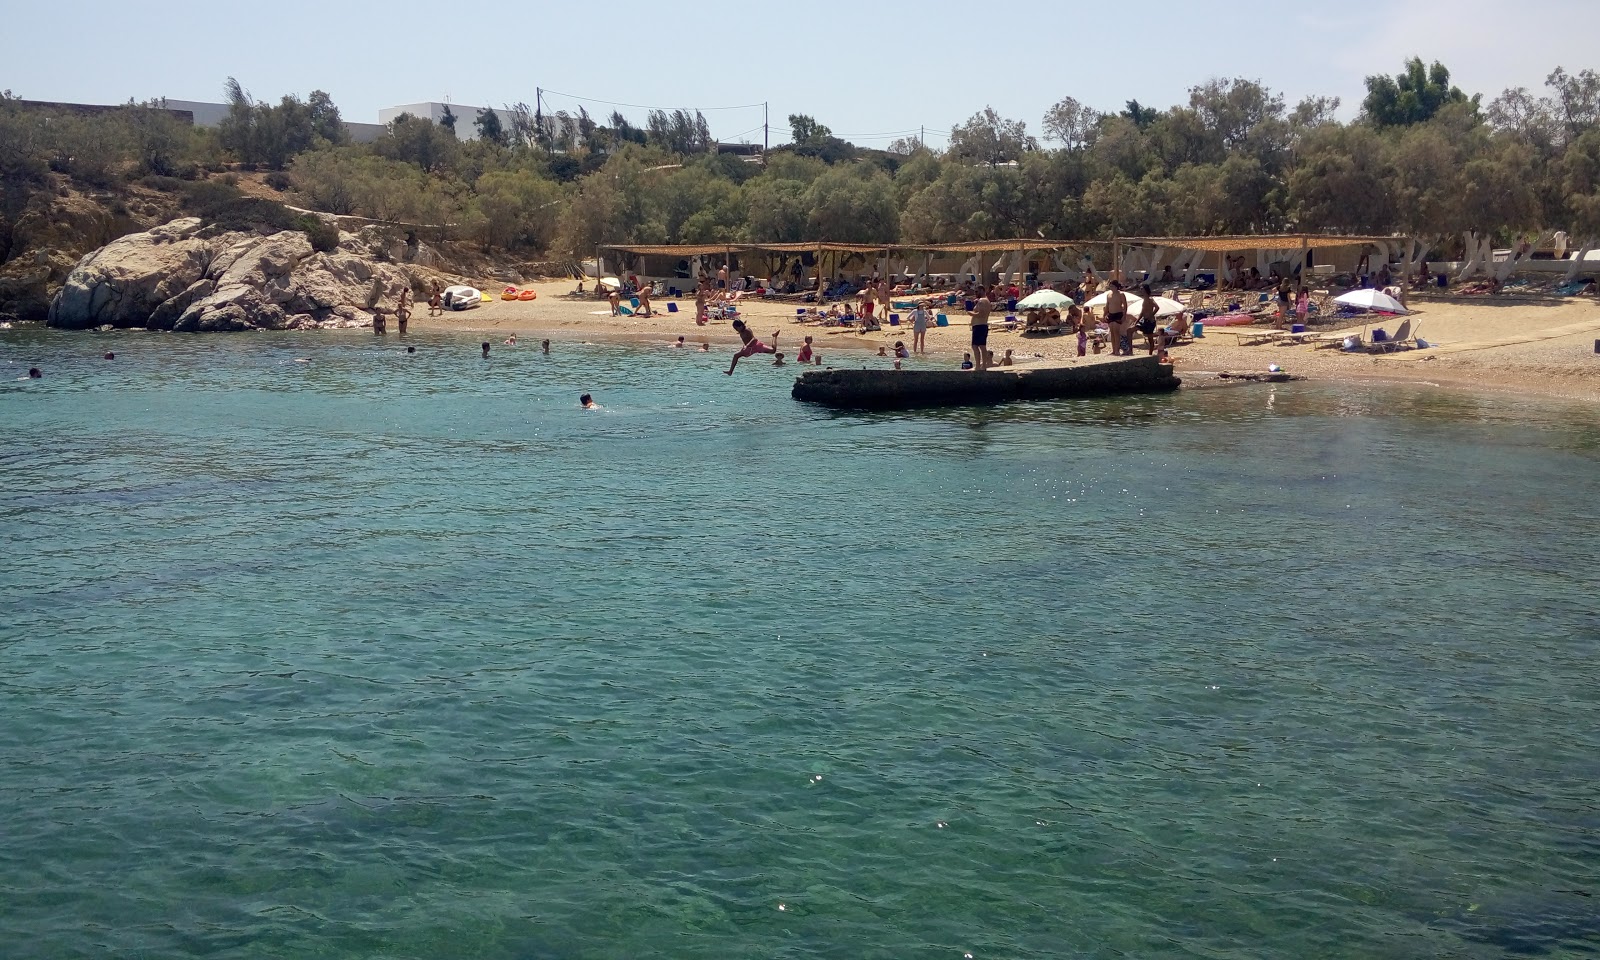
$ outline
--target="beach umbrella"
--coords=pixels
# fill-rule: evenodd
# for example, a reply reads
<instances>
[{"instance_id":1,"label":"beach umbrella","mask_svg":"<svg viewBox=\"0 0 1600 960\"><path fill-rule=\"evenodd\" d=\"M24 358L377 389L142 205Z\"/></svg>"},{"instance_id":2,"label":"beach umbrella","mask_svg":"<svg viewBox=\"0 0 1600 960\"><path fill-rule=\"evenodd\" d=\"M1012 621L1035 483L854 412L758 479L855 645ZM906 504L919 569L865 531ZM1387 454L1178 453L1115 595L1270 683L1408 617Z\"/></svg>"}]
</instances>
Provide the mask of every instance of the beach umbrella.
<instances>
[{"instance_id":1,"label":"beach umbrella","mask_svg":"<svg viewBox=\"0 0 1600 960\"><path fill-rule=\"evenodd\" d=\"M1017 309L1047 309L1052 308L1061 309L1069 306L1072 302L1070 298L1056 291L1047 289L1041 289L1020 300L1017 305Z\"/></svg>"},{"instance_id":2,"label":"beach umbrella","mask_svg":"<svg viewBox=\"0 0 1600 960\"><path fill-rule=\"evenodd\" d=\"M616 277L602 277L599 282L600 286L610 289L620 289L622 285L621 281Z\"/></svg>"},{"instance_id":3,"label":"beach umbrella","mask_svg":"<svg viewBox=\"0 0 1600 960\"><path fill-rule=\"evenodd\" d=\"M1158 306L1157 317L1164 317L1172 316L1184 312L1187 308L1181 303L1172 299L1160 296L1153 298ZM1125 294L1127 303L1127 311L1130 316L1137 317L1142 310L1143 298L1130 294ZM1109 294L1102 294L1088 301L1085 306L1104 310Z\"/></svg>"},{"instance_id":4,"label":"beach umbrella","mask_svg":"<svg viewBox=\"0 0 1600 960\"><path fill-rule=\"evenodd\" d=\"M1376 289L1361 289L1352 291L1335 298L1335 302L1369 310L1397 314L1405 314L1409 311L1395 299Z\"/></svg>"}]
</instances>

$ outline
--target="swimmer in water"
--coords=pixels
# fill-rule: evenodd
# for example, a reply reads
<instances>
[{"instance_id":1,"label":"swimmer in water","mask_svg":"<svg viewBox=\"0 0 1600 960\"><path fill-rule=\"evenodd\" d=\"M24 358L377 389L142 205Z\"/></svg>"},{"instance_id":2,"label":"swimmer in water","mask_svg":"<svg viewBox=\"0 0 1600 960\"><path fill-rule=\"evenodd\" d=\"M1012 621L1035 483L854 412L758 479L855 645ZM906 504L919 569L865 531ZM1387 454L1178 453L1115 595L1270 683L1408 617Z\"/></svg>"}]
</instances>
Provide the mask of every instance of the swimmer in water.
<instances>
[{"instance_id":1,"label":"swimmer in water","mask_svg":"<svg viewBox=\"0 0 1600 960\"><path fill-rule=\"evenodd\" d=\"M107 352L104 356L104 360L114 360L115 356L114 352Z\"/></svg>"},{"instance_id":2,"label":"swimmer in water","mask_svg":"<svg viewBox=\"0 0 1600 960\"><path fill-rule=\"evenodd\" d=\"M710 348L708 342L702 342L700 345L701 352L709 352Z\"/></svg>"},{"instance_id":3,"label":"swimmer in water","mask_svg":"<svg viewBox=\"0 0 1600 960\"><path fill-rule=\"evenodd\" d=\"M513 334L503 341L503 345L515 346L517 342L516 334Z\"/></svg>"},{"instance_id":4,"label":"swimmer in water","mask_svg":"<svg viewBox=\"0 0 1600 960\"><path fill-rule=\"evenodd\" d=\"M42 373L38 367L31 367L28 372L28 379L38 379L42 378Z\"/></svg>"},{"instance_id":5,"label":"swimmer in water","mask_svg":"<svg viewBox=\"0 0 1600 960\"><path fill-rule=\"evenodd\" d=\"M484 341L481 345L483 359L488 359L489 357L491 346L488 341Z\"/></svg>"},{"instance_id":6,"label":"swimmer in water","mask_svg":"<svg viewBox=\"0 0 1600 960\"><path fill-rule=\"evenodd\" d=\"M581 395L580 400L580 405L582 409L589 410L599 409L599 405L593 401L591 394L586 393Z\"/></svg>"},{"instance_id":7,"label":"swimmer in water","mask_svg":"<svg viewBox=\"0 0 1600 960\"><path fill-rule=\"evenodd\" d=\"M680 349L684 348L686 344L686 336L680 335L673 346L676 348Z\"/></svg>"},{"instance_id":8,"label":"swimmer in water","mask_svg":"<svg viewBox=\"0 0 1600 960\"><path fill-rule=\"evenodd\" d=\"M731 376L740 359L746 358L758 353L775 354L776 349L775 345L782 331L776 331L773 336L774 344L770 346L763 343L754 336L742 320L734 319L733 327L745 344L733 357L729 368L725 373Z\"/></svg>"},{"instance_id":9,"label":"swimmer in water","mask_svg":"<svg viewBox=\"0 0 1600 960\"><path fill-rule=\"evenodd\" d=\"M407 346L407 354L415 354L416 350L415 346Z\"/></svg>"},{"instance_id":10,"label":"swimmer in water","mask_svg":"<svg viewBox=\"0 0 1600 960\"><path fill-rule=\"evenodd\" d=\"M785 355L782 353L776 353L774 360L773 365L781 367L786 365L785 360Z\"/></svg>"},{"instance_id":11,"label":"swimmer in water","mask_svg":"<svg viewBox=\"0 0 1600 960\"><path fill-rule=\"evenodd\" d=\"M542 353L547 355L550 354L550 340L544 339L541 345Z\"/></svg>"}]
</instances>

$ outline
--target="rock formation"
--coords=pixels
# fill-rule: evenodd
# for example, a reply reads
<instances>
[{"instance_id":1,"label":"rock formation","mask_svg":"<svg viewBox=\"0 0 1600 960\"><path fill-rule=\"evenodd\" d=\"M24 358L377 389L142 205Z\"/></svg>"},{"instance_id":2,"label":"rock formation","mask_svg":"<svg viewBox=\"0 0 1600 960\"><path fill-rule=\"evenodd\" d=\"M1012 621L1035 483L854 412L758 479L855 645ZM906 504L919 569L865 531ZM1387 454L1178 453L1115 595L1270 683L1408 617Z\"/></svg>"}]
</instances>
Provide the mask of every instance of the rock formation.
<instances>
[{"instance_id":1,"label":"rock formation","mask_svg":"<svg viewBox=\"0 0 1600 960\"><path fill-rule=\"evenodd\" d=\"M324 253L314 251L305 233L295 230L268 234L244 231L218 233L205 229L199 219L187 218L115 240L78 261L50 305L48 323L56 328L83 329L105 325L194 332L371 325L374 289L390 302L410 280L399 267L379 261L379 250L357 235L340 233L338 249Z\"/></svg>"}]
</instances>

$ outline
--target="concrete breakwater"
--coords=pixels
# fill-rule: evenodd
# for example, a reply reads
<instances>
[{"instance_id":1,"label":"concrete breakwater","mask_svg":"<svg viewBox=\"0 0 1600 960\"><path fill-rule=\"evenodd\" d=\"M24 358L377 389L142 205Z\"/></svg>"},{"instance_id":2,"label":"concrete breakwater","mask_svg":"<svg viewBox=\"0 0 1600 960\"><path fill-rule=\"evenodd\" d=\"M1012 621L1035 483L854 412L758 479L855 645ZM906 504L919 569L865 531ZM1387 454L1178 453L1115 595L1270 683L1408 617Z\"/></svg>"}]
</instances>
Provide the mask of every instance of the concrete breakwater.
<instances>
[{"instance_id":1,"label":"concrete breakwater","mask_svg":"<svg viewBox=\"0 0 1600 960\"><path fill-rule=\"evenodd\" d=\"M1074 364L1068 363L996 369L984 372L940 370L861 370L835 369L808 371L797 378L791 393L795 399L832 407L858 409L891 409L992 404L1021 400L1038 400L1168 392L1182 384L1170 365L1159 363L1154 356Z\"/></svg>"}]
</instances>

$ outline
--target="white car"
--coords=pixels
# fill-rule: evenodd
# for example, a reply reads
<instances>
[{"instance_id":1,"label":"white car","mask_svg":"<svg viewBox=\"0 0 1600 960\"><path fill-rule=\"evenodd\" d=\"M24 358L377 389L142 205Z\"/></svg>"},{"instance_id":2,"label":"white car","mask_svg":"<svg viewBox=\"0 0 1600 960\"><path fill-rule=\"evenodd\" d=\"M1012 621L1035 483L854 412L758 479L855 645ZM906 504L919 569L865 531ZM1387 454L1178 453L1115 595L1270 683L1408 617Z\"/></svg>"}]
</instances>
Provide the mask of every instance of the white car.
<instances>
[{"instance_id":1,"label":"white car","mask_svg":"<svg viewBox=\"0 0 1600 960\"><path fill-rule=\"evenodd\" d=\"M480 291L469 286L457 285L446 288L442 296L442 302L444 307L451 310L463 310L475 308L482 304L482 295Z\"/></svg>"}]
</instances>

